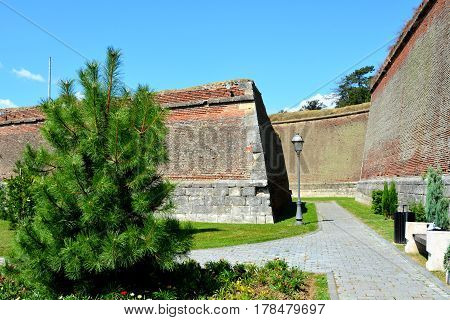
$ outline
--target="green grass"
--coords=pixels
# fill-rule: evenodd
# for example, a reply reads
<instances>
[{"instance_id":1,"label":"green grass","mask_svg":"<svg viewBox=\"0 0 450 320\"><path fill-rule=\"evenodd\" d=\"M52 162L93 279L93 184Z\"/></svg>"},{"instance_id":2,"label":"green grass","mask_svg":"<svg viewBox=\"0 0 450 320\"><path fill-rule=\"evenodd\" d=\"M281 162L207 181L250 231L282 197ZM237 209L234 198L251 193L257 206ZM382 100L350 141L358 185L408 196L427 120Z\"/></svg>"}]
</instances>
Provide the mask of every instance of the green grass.
<instances>
[{"instance_id":1,"label":"green grass","mask_svg":"<svg viewBox=\"0 0 450 320\"><path fill-rule=\"evenodd\" d=\"M192 232L194 240L192 249L199 249L230 246L233 245L254 243L301 235L311 232L316 230L318 226L316 209L314 203L307 203L303 217L304 224L301 226L294 225L295 221L295 211L292 210L284 215L279 222L272 224L239 224L217 223L189 222L193 228ZM0 220L0 256L5 256L12 245L13 231L9 230L7 222Z\"/></svg>"},{"instance_id":2,"label":"green grass","mask_svg":"<svg viewBox=\"0 0 450 320\"><path fill-rule=\"evenodd\" d=\"M0 220L0 256L7 256L12 246L12 240L14 235L13 231L9 230L9 225L8 221Z\"/></svg>"},{"instance_id":3,"label":"green grass","mask_svg":"<svg viewBox=\"0 0 450 320\"><path fill-rule=\"evenodd\" d=\"M315 294L314 295L314 300L330 300L330 295L328 289L328 285L327 278L326 274L314 274L311 276L313 276L315 280L314 285Z\"/></svg>"},{"instance_id":4,"label":"green grass","mask_svg":"<svg viewBox=\"0 0 450 320\"><path fill-rule=\"evenodd\" d=\"M316 209L314 203L306 203L306 212L303 217L304 224L300 226L294 225L295 221L295 211L285 215L283 220L273 224L238 224L216 223L190 222L194 229L193 232L194 240L193 249L199 249L220 247L261 242L300 235L302 235L316 230L318 226Z\"/></svg>"}]
</instances>

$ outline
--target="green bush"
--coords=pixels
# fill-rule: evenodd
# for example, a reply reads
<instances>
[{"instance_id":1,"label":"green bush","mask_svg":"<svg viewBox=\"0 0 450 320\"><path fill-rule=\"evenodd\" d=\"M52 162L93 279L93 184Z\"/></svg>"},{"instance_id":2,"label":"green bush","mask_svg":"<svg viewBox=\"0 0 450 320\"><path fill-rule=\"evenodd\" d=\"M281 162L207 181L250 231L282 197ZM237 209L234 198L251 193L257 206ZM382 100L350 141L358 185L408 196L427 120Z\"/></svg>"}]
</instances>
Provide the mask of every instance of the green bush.
<instances>
[{"instance_id":1,"label":"green bush","mask_svg":"<svg viewBox=\"0 0 450 320\"><path fill-rule=\"evenodd\" d=\"M412 202L408 205L409 209L409 211L414 213L415 215L415 221L418 222L426 222L426 218L424 205L420 201L418 202Z\"/></svg>"},{"instance_id":2,"label":"green bush","mask_svg":"<svg viewBox=\"0 0 450 320\"><path fill-rule=\"evenodd\" d=\"M35 213L31 187L36 175L29 171L25 165L19 161L14 170L15 176L4 180L4 185L0 187L0 219L8 220L12 229L16 228L18 224L25 220L32 218Z\"/></svg>"},{"instance_id":3,"label":"green bush","mask_svg":"<svg viewBox=\"0 0 450 320\"><path fill-rule=\"evenodd\" d=\"M392 218L395 212L397 211L398 207L398 196L397 194L395 182L392 181L388 187L388 182L384 182L384 186L383 190L382 195L381 205L383 213L386 218Z\"/></svg>"},{"instance_id":4,"label":"green bush","mask_svg":"<svg viewBox=\"0 0 450 320\"><path fill-rule=\"evenodd\" d=\"M165 125L168 110L157 103L154 93L145 86L140 86L133 92L122 90L119 77L120 52L109 47L104 69L96 62L88 62L85 68L79 71L79 78L85 98L80 101L75 97L73 81L61 82L61 94L57 99L43 101L40 107L46 118L41 131L51 149L42 148L37 151L28 148L22 161L31 172L47 172L31 183L31 191L36 215L27 222L19 225L16 235L16 253L12 261L17 267L26 287L53 297L69 294L93 295L97 292L112 287L125 286L145 278L153 270L173 269L178 256L186 254L191 246L191 233L181 227L178 221L170 218L168 214L173 206L169 196L175 187L160 175L160 168L169 160L165 146L167 129Z\"/></svg>"},{"instance_id":5,"label":"green bush","mask_svg":"<svg viewBox=\"0 0 450 320\"><path fill-rule=\"evenodd\" d=\"M439 169L436 170L431 167L427 170L426 180L427 186L426 197L426 201L425 208L426 218L428 222L432 222L438 227L446 231L449 227L448 209L449 205L449 200L444 197L445 186L442 177L442 171Z\"/></svg>"},{"instance_id":6,"label":"green bush","mask_svg":"<svg viewBox=\"0 0 450 320\"><path fill-rule=\"evenodd\" d=\"M450 272L450 244L447 249L447 251L444 257L444 268L445 270Z\"/></svg>"},{"instance_id":7,"label":"green bush","mask_svg":"<svg viewBox=\"0 0 450 320\"><path fill-rule=\"evenodd\" d=\"M383 190L373 190L372 193L372 212L375 214L383 214L382 199L383 194Z\"/></svg>"}]
</instances>

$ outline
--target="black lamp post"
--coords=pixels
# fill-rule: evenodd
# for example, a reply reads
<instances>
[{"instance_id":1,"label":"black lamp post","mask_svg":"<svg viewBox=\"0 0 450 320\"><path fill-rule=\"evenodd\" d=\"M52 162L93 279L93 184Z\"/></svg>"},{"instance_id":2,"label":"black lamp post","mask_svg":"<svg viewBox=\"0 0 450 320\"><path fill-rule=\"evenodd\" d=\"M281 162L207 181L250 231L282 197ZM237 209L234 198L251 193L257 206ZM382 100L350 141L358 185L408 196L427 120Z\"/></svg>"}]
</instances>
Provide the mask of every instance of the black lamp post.
<instances>
[{"instance_id":1,"label":"black lamp post","mask_svg":"<svg viewBox=\"0 0 450 320\"><path fill-rule=\"evenodd\" d=\"M297 133L293 137L291 141L293 143L295 152L297 153L298 159L298 194L297 205L296 220L296 224L301 226L302 222L301 199L300 194L300 154L302 150L304 141L302 137Z\"/></svg>"}]
</instances>

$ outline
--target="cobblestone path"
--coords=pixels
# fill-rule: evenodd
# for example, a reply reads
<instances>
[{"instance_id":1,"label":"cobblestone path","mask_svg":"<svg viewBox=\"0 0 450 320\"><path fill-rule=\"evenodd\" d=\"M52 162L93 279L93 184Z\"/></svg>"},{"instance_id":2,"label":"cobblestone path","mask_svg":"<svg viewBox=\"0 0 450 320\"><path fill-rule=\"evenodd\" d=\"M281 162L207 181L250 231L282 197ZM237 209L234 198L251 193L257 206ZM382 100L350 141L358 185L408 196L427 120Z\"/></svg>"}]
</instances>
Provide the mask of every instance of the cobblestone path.
<instances>
[{"instance_id":1,"label":"cobblestone path","mask_svg":"<svg viewBox=\"0 0 450 320\"><path fill-rule=\"evenodd\" d=\"M265 261L277 258L283 259L293 266L297 266L305 271L325 273L333 272L334 278L339 299L450 299L450 290L430 273L408 258L390 243L384 239L344 209L333 202L316 202L320 223L320 230L312 234L301 237L295 237L255 244L243 245L214 249L196 250L191 253L192 258L202 263L223 258L233 263L242 262L249 262L261 264Z\"/></svg>"}]
</instances>

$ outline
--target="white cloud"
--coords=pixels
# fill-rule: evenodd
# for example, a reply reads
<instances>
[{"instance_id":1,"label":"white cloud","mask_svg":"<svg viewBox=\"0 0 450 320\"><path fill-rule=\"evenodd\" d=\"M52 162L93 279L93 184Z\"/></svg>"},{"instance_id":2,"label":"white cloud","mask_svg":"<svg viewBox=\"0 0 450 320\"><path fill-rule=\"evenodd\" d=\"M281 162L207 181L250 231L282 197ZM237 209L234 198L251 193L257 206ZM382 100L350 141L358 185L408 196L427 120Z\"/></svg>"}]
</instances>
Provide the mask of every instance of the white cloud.
<instances>
[{"instance_id":1,"label":"white cloud","mask_svg":"<svg viewBox=\"0 0 450 320\"><path fill-rule=\"evenodd\" d=\"M0 99L0 108L14 108L18 107L10 100L8 99Z\"/></svg>"},{"instance_id":2,"label":"white cloud","mask_svg":"<svg viewBox=\"0 0 450 320\"><path fill-rule=\"evenodd\" d=\"M79 100L81 100L85 98L84 94L79 91L78 91L75 93L75 97Z\"/></svg>"},{"instance_id":3,"label":"white cloud","mask_svg":"<svg viewBox=\"0 0 450 320\"><path fill-rule=\"evenodd\" d=\"M12 72L18 76L18 77L40 82L45 82L44 78L39 74L34 74L27 70L23 68L19 69L21 70L12 69Z\"/></svg>"},{"instance_id":4,"label":"white cloud","mask_svg":"<svg viewBox=\"0 0 450 320\"><path fill-rule=\"evenodd\" d=\"M288 109L284 109L285 111L290 112L298 111L304 107L308 102L313 100L317 100L322 103L323 103L324 107L324 109L330 109L335 107L338 99L335 93L330 93L328 94L317 94L308 98L308 99L303 100L296 106Z\"/></svg>"}]
</instances>

